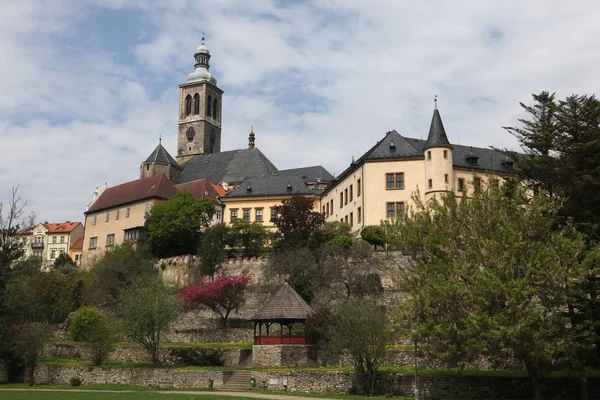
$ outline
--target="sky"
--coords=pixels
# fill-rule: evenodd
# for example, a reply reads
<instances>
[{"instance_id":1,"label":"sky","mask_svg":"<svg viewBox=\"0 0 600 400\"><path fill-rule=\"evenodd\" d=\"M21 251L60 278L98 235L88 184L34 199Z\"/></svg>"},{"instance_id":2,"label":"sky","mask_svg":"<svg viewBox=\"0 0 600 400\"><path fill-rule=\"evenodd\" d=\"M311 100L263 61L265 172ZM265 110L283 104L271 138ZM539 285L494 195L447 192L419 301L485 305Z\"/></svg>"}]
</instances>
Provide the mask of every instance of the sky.
<instances>
[{"instance_id":1,"label":"sky","mask_svg":"<svg viewBox=\"0 0 600 400\"><path fill-rule=\"evenodd\" d=\"M518 149L518 141L501 127L518 125L518 119L525 116L518 102L531 103L531 94L546 90L562 98L572 94L594 94L599 86L600 1L470 1L330 0L311 1L239 0L101 0L1 0L0 9L0 202L6 204L14 186L40 222L83 221L85 208L97 186L119 184L139 178L139 167L160 140L173 156L176 152L179 87L193 70L193 54L204 32L211 55L211 71L224 91L222 109L222 151L247 147L250 126L254 126L257 147L280 169L319 164L337 175L392 129L407 137L427 138L435 96L450 142L465 145Z\"/></svg>"}]
</instances>

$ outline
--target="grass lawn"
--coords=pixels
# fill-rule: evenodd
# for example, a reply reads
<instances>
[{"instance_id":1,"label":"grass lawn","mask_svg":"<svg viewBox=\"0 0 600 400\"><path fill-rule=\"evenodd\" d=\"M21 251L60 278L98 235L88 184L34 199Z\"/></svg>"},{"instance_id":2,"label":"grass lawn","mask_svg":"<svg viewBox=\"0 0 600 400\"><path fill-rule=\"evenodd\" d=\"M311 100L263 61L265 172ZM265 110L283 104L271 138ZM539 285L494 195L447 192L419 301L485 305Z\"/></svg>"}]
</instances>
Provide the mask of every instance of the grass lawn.
<instances>
[{"instance_id":1,"label":"grass lawn","mask_svg":"<svg viewBox=\"0 0 600 400\"><path fill-rule=\"evenodd\" d=\"M65 391L61 392L23 391L19 392L13 391L4 391L0 390L0 399L5 400L28 400L32 399L39 400L129 400L188 400L196 399L207 400L257 400L244 397L231 397L208 395L194 395L170 394L163 394L143 392L126 393L88 392L69 392Z\"/></svg>"}]
</instances>

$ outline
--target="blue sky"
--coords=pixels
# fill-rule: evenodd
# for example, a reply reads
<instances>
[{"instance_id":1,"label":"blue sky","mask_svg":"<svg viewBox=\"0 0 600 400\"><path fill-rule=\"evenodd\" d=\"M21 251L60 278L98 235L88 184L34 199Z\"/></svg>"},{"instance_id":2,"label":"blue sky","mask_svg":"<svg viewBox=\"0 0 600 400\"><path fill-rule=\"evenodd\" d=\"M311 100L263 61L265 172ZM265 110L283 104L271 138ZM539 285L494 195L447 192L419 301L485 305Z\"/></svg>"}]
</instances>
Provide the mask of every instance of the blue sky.
<instances>
[{"instance_id":1,"label":"blue sky","mask_svg":"<svg viewBox=\"0 0 600 400\"><path fill-rule=\"evenodd\" d=\"M594 1L510 1L500 2L465 1L371 1L367 7L359 0L296 1L110 0L99 1L75 0L30 1L16 0L0 4L0 144L0 202L7 202L11 187L20 184L20 193L41 221L83 220L83 212L96 186L118 184L138 178L140 164L156 146L159 136L172 155L176 150L178 87L193 69L193 53L204 31L212 55L210 68L224 92L222 150L245 148L250 125L254 126L257 146L281 169L320 164L337 175L392 128L409 137L426 137L436 93L448 136L452 142L477 146L518 147L515 139L502 129L523 116L518 102L530 102L531 94L547 89L562 97L573 93L592 94L600 84L598 76L600 27L595 17L600 14L600 4Z\"/></svg>"}]
</instances>

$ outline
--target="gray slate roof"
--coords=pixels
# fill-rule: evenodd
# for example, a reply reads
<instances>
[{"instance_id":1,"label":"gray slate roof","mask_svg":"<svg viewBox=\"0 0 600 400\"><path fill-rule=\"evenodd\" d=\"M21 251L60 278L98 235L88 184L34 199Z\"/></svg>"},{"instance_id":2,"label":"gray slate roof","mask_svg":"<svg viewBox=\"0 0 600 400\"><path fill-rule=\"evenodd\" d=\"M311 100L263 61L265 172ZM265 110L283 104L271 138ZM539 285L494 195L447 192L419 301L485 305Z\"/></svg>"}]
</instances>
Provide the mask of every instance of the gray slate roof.
<instances>
[{"instance_id":1,"label":"gray slate roof","mask_svg":"<svg viewBox=\"0 0 600 400\"><path fill-rule=\"evenodd\" d=\"M276 176L258 177L250 178L246 180L226 196L227 198L240 197L252 197L269 196L305 194L318 194L321 192L308 189L308 188L300 177L296 176ZM290 187L288 190L288 184Z\"/></svg>"},{"instance_id":2,"label":"gray slate roof","mask_svg":"<svg viewBox=\"0 0 600 400\"><path fill-rule=\"evenodd\" d=\"M160 142L159 144L146 160L144 163L156 163L169 164L178 168L181 169L181 168L177 162L168 152L162 145Z\"/></svg>"},{"instance_id":3,"label":"gray slate roof","mask_svg":"<svg viewBox=\"0 0 600 400\"><path fill-rule=\"evenodd\" d=\"M257 147L250 149L242 149L194 156L182 165L183 170L179 177L181 183L187 182L200 179L208 178L212 183L218 184L225 182L232 184L238 184L250 177L263 177L279 173L277 169L271 162Z\"/></svg>"},{"instance_id":4,"label":"gray slate roof","mask_svg":"<svg viewBox=\"0 0 600 400\"><path fill-rule=\"evenodd\" d=\"M314 311L288 283L285 283L277 292L266 301L264 306L250 319L256 321L298 320L306 320Z\"/></svg>"},{"instance_id":5,"label":"gray slate roof","mask_svg":"<svg viewBox=\"0 0 600 400\"><path fill-rule=\"evenodd\" d=\"M441 117L437 108L436 107L433 114L427 141L425 148L436 147L445 147L452 148L446 134Z\"/></svg>"},{"instance_id":6,"label":"gray slate roof","mask_svg":"<svg viewBox=\"0 0 600 400\"><path fill-rule=\"evenodd\" d=\"M304 182L310 181L314 181L318 180L322 181L329 182L334 178L324 167L320 166L301 167L299 168L288 169L279 171L279 175L286 176L290 176L294 175L298 176L303 179Z\"/></svg>"}]
</instances>

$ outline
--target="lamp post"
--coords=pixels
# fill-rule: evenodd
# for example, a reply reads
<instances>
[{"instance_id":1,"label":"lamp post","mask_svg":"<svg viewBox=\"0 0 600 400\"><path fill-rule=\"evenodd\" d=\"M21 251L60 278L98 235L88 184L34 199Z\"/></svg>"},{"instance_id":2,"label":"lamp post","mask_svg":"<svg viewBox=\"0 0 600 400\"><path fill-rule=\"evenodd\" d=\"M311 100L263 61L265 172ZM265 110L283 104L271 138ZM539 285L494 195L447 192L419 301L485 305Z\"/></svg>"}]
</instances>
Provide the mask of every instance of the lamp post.
<instances>
[{"instance_id":1,"label":"lamp post","mask_svg":"<svg viewBox=\"0 0 600 400\"><path fill-rule=\"evenodd\" d=\"M416 335L415 337L414 342L414 352L415 372L415 384L414 399L416 400L420 400L420 393L418 389L418 360L417 356L418 346Z\"/></svg>"}]
</instances>

